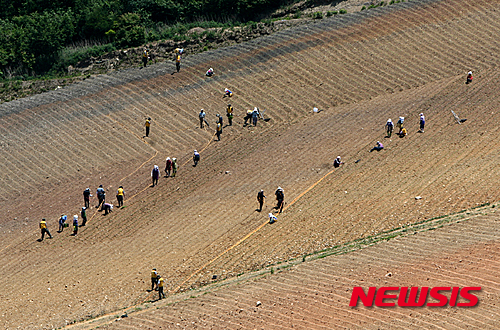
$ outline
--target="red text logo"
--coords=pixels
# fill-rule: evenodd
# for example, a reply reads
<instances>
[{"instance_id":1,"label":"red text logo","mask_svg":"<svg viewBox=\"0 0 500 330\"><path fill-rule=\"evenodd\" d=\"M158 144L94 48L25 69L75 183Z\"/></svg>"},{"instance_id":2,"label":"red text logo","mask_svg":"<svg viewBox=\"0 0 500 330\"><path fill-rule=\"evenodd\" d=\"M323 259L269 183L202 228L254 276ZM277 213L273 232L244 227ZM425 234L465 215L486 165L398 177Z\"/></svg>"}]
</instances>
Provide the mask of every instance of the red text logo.
<instances>
[{"instance_id":1,"label":"red text logo","mask_svg":"<svg viewBox=\"0 0 500 330\"><path fill-rule=\"evenodd\" d=\"M369 287L368 293L365 293L362 287L354 287L349 306L357 306L359 300L365 306L369 306L388 307L398 306L401 307L418 307L426 305L432 307L442 307L447 305L451 306L466 307L476 306L479 301L478 297L471 293L471 291L480 291L482 287L464 287L460 289L459 287L432 287L434 288L424 287L421 288L417 287L380 287L377 291L377 287ZM434 300L428 302L428 295Z\"/></svg>"}]
</instances>

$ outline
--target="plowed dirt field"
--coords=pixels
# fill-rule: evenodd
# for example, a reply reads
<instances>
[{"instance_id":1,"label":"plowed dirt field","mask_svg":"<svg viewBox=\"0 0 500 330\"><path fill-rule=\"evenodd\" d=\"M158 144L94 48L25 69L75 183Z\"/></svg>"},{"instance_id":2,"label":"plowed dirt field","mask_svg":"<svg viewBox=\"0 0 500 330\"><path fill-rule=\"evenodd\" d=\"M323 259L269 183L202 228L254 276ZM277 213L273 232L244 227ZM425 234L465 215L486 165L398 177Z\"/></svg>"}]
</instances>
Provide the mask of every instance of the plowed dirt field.
<instances>
[{"instance_id":1,"label":"plowed dirt field","mask_svg":"<svg viewBox=\"0 0 500 330\"><path fill-rule=\"evenodd\" d=\"M63 89L0 105L0 197L1 311L0 327L30 329L57 328L155 299L156 293L148 293L150 269L155 267L168 279L167 295L211 282L214 275L223 279L394 228L499 200L499 93L500 71L497 66L500 3L491 0L467 1L412 1L326 19L246 43L184 58L181 73L175 73L172 63L103 75ZM102 183L111 202L119 185L125 186L125 209L116 209L106 217L92 207L88 224L74 238L68 229L56 233L58 216L80 214L83 189L90 186L94 195L97 186ZM151 187L150 171L155 163L163 169L166 156L179 158L180 169L176 178L161 178L158 186ZM214 141L215 113L223 113L228 101L235 107L235 124L224 128L221 142ZM403 115L410 134L405 138L385 138L384 125L388 117L394 120ZM277 186L284 187L286 205L276 224L264 225L274 203L273 193ZM256 106L265 110L266 121L260 120L257 127L243 125L244 112ZM54 239L38 242L40 218L45 217ZM256 212L256 193L263 188L268 196L263 212ZM198 111L205 108L210 128L198 129ZM427 122L425 133L418 133L418 114L424 112ZM196 167L191 166L192 149L201 150L201 163ZM152 117L151 136L143 138L145 117ZM340 154L346 164L335 171L331 161ZM378 139L385 145L384 151L368 153ZM465 85L465 72L474 70L474 83ZM451 109L467 121L459 126L452 115ZM209 66L217 70L213 79L203 76ZM234 92L232 99L222 98L225 86ZM323 111L312 114L314 105Z\"/></svg>"}]
</instances>

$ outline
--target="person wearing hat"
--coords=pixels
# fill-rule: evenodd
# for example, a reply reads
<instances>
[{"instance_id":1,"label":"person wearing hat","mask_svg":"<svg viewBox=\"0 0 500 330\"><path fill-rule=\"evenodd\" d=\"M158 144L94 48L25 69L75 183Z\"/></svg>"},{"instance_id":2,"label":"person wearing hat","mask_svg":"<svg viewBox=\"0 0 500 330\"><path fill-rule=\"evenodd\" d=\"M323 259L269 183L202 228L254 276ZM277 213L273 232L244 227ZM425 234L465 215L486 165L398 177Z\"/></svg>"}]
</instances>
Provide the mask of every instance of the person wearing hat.
<instances>
[{"instance_id":1,"label":"person wearing hat","mask_svg":"<svg viewBox=\"0 0 500 330\"><path fill-rule=\"evenodd\" d=\"M106 212L103 214L106 215L113 211L113 205L109 203L103 203L103 205L101 211L102 211Z\"/></svg>"},{"instance_id":2,"label":"person wearing hat","mask_svg":"<svg viewBox=\"0 0 500 330\"><path fill-rule=\"evenodd\" d=\"M466 84L470 84L472 81L473 80L472 71L469 71L467 75Z\"/></svg>"},{"instance_id":3,"label":"person wearing hat","mask_svg":"<svg viewBox=\"0 0 500 330\"><path fill-rule=\"evenodd\" d=\"M370 152L375 151L379 151L383 149L384 147L380 141L377 141L376 146L371 149Z\"/></svg>"},{"instance_id":4,"label":"person wearing hat","mask_svg":"<svg viewBox=\"0 0 500 330\"><path fill-rule=\"evenodd\" d=\"M206 76L211 77L214 75L214 71L213 68L209 68L206 73Z\"/></svg>"},{"instance_id":5,"label":"person wearing hat","mask_svg":"<svg viewBox=\"0 0 500 330\"><path fill-rule=\"evenodd\" d=\"M404 127L404 120L405 118L400 116L396 125L397 128L399 128L399 133L397 134L401 134L401 132Z\"/></svg>"},{"instance_id":6,"label":"person wearing hat","mask_svg":"<svg viewBox=\"0 0 500 330\"><path fill-rule=\"evenodd\" d=\"M222 127L223 125L223 117L219 114L217 114L216 117L218 118L217 121L217 122L221 124Z\"/></svg>"},{"instance_id":7,"label":"person wearing hat","mask_svg":"<svg viewBox=\"0 0 500 330\"><path fill-rule=\"evenodd\" d=\"M59 220L59 228L58 232L62 232L65 226L66 227L67 227L65 223L67 219L67 216L65 215L61 215L61 216Z\"/></svg>"},{"instance_id":8,"label":"person wearing hat","mask_svg":"<svg viewBox=\"0 0 500 330\"><path fill-rule=\"evenodd\" d=\"M92 197L90 190L90 188L86 188L83 193L84 199L84 203L86 208L89 208L90 204L90 197Z\"/></svg>"},{"instance_id":9,"label":"person wearing hat","mask_svg":"<svg viewBox=\"0 0 500 330\"><path fill-rule=\"evenodd\" d=\"M233 94L232 91L231 91L227 88L225 88L225 93L223 97L232 97Z\"/></svg>"},{"instance_id":10,"label":"person wearing hat","mask_svg":"<svg viewBox=\"0 0 500 330\"><path fill-rule=\"evenodd\" d=\"M341 165L345 163L341 161L341 157L339 155L334 161L333 165L334 165L335 168L337 168L341 166Z\"/></svg>"},{"instance_id":11,"label":"person wearing hat","mask_svg":"<svg viewBox=\"0 0 500 330\"><path fill-rule=\"evenodd\" d=\"M40 223L39 225L41 230L41 237L40 241L43 241L45 233L47 233L48 234L50 239L52 239L53 238L49 231L47 227L45 218L43 218Z\"/></svg>"},{"instance_id":12,"label":"person wearing hat","mask_svg":"<svg viewBox=\"0 0 500 330\"><path fill-rule=\"evenodd\" d=\"M171 177L174 178L176 175L178 168L177 160L176 158L172 158L172 173Z\"/></svg>"},{"instance_id":13,"label":"person wearing hat","mask_svg":"<svg viewBox=\"0 0 500 330\"><path fill-rule=\"evenodd\" d=\"M77 235L78 229L78 215L74 215L73 220L73 234L71 235L75 236Z\"/></svg>"},{"instance_id":14,"label":"person wearing hat","mask_svg":"<svg viewBox=\"0 0 500 330\"><path fill-rule=\"evenodd\" d=\"M254 107L254 109L252 113L252 122L254 126L256 126L258 121L259 111L260 110L256 107Z\"/></svg>"},{"instance_id":15,"label":"person wearing hat","mask_svg":"<svg viewBox=\"0 0 500 330\"><path fill-rule=\"evenodd\" d=\"M385 126L386 127L387 135L390 138L392 134L394 127L394 125L391 119L389 118Z\"/></svg>"},{"instance_id":16,"label":"person wearing hat","mask_svg":"<svg viewBox=\"0 0 500 330\"><path fill-rule=\"evenodd\" d=\"M284 203L284 192L283 188L279 187L278 187L275 193L277 202L277 207L276 205L275 209L279 210L278 213L281 213Z\"/></svg>"},{"instance_id":17,"label":"person wearing hat","mask_svg":"<svg viewBox=\"0 0 500 330\"><path fill-rule=\"evenodd\" d=\"M220 141L220 139L222 132L222 124L219 122L217 122L217 128L216 133L218 141Z\"/></svg>"},{"instance_id":18,"label":"person wearing hat","mask_svg":"<svg viewBox=\"0 0 500 330\"><path fill-rule=\"evenodd\" d=\"M228 103L226 110L228 119L229 126L232 126L233 112L233 108L230 103L229 105Z\"/></svg>"},{"instance_id":19,"label":"person wearing hat","mask_svg":"<svg viewBox=\"0 0 500 330\"><path fill-rule=\"evenodd\" d=\"M151 173L152 181L152 185L153 187L158 184L159 177L160 175L160 171L158 165L154 165L154 167Z\"/></svg>"},{"instance_id":20,"label":"person wearing hat","mask_svg":"<svg viewBox=\"0 0 500 330\"><path fill-rule=\"evenodd\" d=\"M122 186L119 186L116 197L118 202L118 207L122 207L123 206L124 194L124 190Z\"/></svg>"},{"instance_id":21,"label":"person wearing hat","mask_svg":"<svg viewBox=\"0 0 500 330\"><path fill-rule=\"evenodd\" d=\"M87 209L86 207L82 207L81 214L82 222L80 226L85 226L87 221L86 209Z\"/></svg>"},{"instance_id":22,"label":"person wearing hat","mask_svg":"<svg viewBox=\"0 0 500 330\"><path fill-rule=\"evenodd\" d=\"M96 193L98 200L98 206L95 207L98 208L105 202L105 190L104 190L102 185L99 185L99 187L96 191Z\"/></svg>"},{"instance_id":23,"label":"person wearing hat","mask_svg":"<svg viewBox=\"0 0 500 330\"><path fill-rule=\"evenodd\" d=\"M420 128L419 132L424 133L425 122L425 118L423 113L420 113Z\"/></svg>"},{"instance_id":24,"label":"person wearing hat","mask_svg":"<svg viewBox=\"0 0 500 330\"><path fill-rule=\"evenodd\" d=\"M165 281L161 275L158 275L158 284L159 300L165 298L165 294L164 294L163 290L165 283Z\"/></svg>"},{"instance_id":25,"label":"person wearing hat","mask_svg":"<svg viewBox=\"0 0 500 330\"><path fill-rule=\"evenodd\" d=\"M196 151L198 150L194 150L193 158L194 164L193 166L196 167L198 162L200 161L200 154Z\"/></svg>"},{"instance_id":26,"label":"person wearing hat","mask_svg":"<svg viewBox=\"0 0 500 330\"><path fill-rule=\"evenodd\" d=\"M206 112L205 114L204 109L201 109L200 114L199 112L200 128L203 129L203 123L207 121L205 121ZM207 124L208 126L208 123Z\"/></svg>"},{"instance_id":27,"label":"person wearing hat","mask_svg":"<svg viewBox=\"0 0 500 330\"><path fill-rule=\"evenodd\" d=\"M170 177L170 175L172 167L172 162L169 156L168 158L167 156L166 161L166 165L165 169L166 177Z\"/></svg>"},{"instance_id":28,"label":"person wearing hat","mask_svg":"<svg viewBox=\"0 0 500 330\"><path fill-rule=\"evenodd\" d=\"M269 223L272 224L277 221L277 217L271 213L268 214L269 218Z\"/></svg>"},{"instance_id":29,"label":"person wearing hat","mask_svg":"<svg viewBox=\"0 0 500 330\"><path fill-rule=\"evenodd\" d=\"M264 191L261 189L259 193L258 191L257 198L257 199L259 203L259 208L258 212L261 212L263 207L264 199L267 197L264 195Z\"/></svg>"},{"instance_id":30,"label":"person wearing hat","mask_svg":"<svg viewBox=\"0 0 500 330\"><path fill-rule=\"evenodd\" d=\"M148 137L149 135L151 122L151 118L147 118L145 124L146 135L144 136Z\"/></svg>"},{"instance_id":31,"label":"person wearing hat","mask_svg":"<svg viewBox=\"0 0 500 330\"><path fill-rule=\"evenodd\" d=\"M156 268L153 268L151 272L151 290L152 292L155 288L155 286L157 287L158 274L156 270Z\"/></svg>"},{"instance_id":32,"label":"person wearing hat","mask_svg":"<svg viewBox=\"0 0 500 330\"><path fill-rule=\"evenodd\" d=\"M149 59L149 54L147 48L144 48L143 50L142 59L144 67L148 66L147 65L147 63Z\"/></svg>"}]
</instances>

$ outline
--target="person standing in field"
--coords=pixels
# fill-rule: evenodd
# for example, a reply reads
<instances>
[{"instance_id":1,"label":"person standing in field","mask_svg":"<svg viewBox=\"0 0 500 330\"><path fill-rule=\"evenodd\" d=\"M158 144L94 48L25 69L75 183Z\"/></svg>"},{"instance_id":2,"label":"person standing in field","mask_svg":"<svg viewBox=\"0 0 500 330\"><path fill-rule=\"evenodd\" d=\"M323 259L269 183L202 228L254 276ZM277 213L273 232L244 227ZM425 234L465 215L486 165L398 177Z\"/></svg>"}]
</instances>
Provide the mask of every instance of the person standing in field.
<instances>
[{"instance_id":1,"label":"person standing in field","mask_svg":"<svg viewBox=\"0 0 500 330\"><path fill-rule=\"evenodd\" d=\"M256 126L258 121L259 111L260 110L256 107L254 107L254 109L252 113L252 121L254 126Z\"/></svg>"},{"instance_id":2,"label":"person standing in field","mask_svg":"<svg viewBox=\"0 0 500 330\"><path fill-rule=\"evenodd\" d=\"M159 177L160 175L160 171L158 166L156 165L155 164L151 174L152 179L153 187L158 184Z\"/></svg>"},{"instance_id":3,"label":"person standing in field","mask_svg":"<svg viewBox=\"0 0 500 330\"><path fill-rule=\"evenodd\" d=\"M61 215L60 219L59 220L59 228L58 232L62 232L64 228L66 225L65 223L67 219L67 216L65 215Z\"/></svg>"},{"instance_id":4,"label":"person standing in field","mask_svg":"<svg viewBox=\"0 0 500 330\"><path fill-rule=\"evenodd\" d=\"M199 112L200 128L203 129L203 123L205 122L205 118L206 114L204 111L204 109L201 109L200 114Z\"/></svg>"},{"instance_id":5,"label":"person standing in field","mask_svg":"<svg viewBox=\"0 0 500 330\"><path fill-rule=\"evenodd\" d=\"M90 190L90 188L86 188L83 193L84 199L84 203L86 208L89 208L90 206L90 197L92 197Z\"/></svg>"},{"instance_id":6,"label":"person standing in field","mask_svg":"<svg viewBox=\"0 0 500 330\"><path fill-rule=\"evenodd\" d=\"M340 167L343 164L345 163L341 161L341 157L339 155L334 161L333 165L335 169L336 168Z\"/></svg>"},{"instance_id":7,"label":"person standing in field","mask_svg":"<svg viewBox=\"0 0 500 330\"><path fill-rule=\"evenodd\" d=\"M390 138L392 134L394 127L394 125L391 119L389 118L385 126L386 127L387 135Z\"/></svg>"},{"instance_id":8,"label":"person standing in field","mask_svg":"<svg viewBox=\"0 0 500 330\"><path fill-rule=\"evenodd\" d=\"M176 175L178 168L177 160L178 159L174 158L172 160L172 176L170 177L174 178Z\"/></svg>"},{"instance_id":9,"label":"person standing in field","mask_svg":"<svg viewBox=\"0 0 500 330\"><path fill-rule=\"evenodd\" d=\"M151 118L147 118L146 122L145 123L145 130L146 132L145 137L148 137L150 132Z\"/></svg>"},{"instance_id":10,"label":"person standing in field","mask_svg":"<svg viewBox=\"0 0 500 330\"><path fill-rule=\"evenodd\" d=\"M264 191L261 189L259 193L257 195L257 199L259 203L259 210L257 211L261 212L262 210L264 201L266 197L264 194Z\"/></svg>"},{"instance_id":11,"label":"person standing in field","mask_svg":"<svg viewBox=\"0 0 500 330\"><path fill-rule=\"evenodd\" d=\"M43 241L45 233L47 233L50 239L52 239L53 238L49 231L47 227L46 220L47 219L43 218L40 223L39 226L41 230L41 237L40 241Z\"/></svg>"},{"instance_id":12,"label":"person standing in field","mask_svg":"<svg viewBox=\"0 0 500 330\"><path fill-rule=\"evenodd\" d=\"M184 49L182 48L176 48L174 51L174 59L176 62L176 71L178 72L180 71L181 57L182 53L183 55Z\"/></svg>"},{"instance_id":13,"label":"person standing in field","mask_svg":"<svg viewBox=\"0 0 500 330\"><path fill-rule=\"evenodd\" d=\"M98 208L105 202L105 190L104 190L102 185L99 185L99 187L96 192L96 193L98 200L98 206L95 207Z\"/></svg>"},{"instance_id":14,"label":"person standing in field","mask_svg":"<svg viewBox=\"0 0 500 330\"><path fill-rule=\"evenodd\" d=\"M424 133L425 122L425 118L423 113L420 113L420 128L419 132Z\"/></svg>"},{"instance_id":15,"label":"person standing in field","mask_svg":"<svg viewBox=\"0 0 500 330\"><path fill-rule=\"evenodd\" d=\"M161 275L158 275L158 284L159 300L160 300L166 297L165 296L163 289L164 289L165 281Z\"/></svg>"},{"instance_id":16,"label":"person standing in field","mask_svg":"<svg viewBox=\"0 0 500 330\"><path fill-rule=\"evenodd\" d=\"M78 232L78 215L74 215L73 220L73 236L76 236Z\"/></svg>"},{"instance_id":17,"label":"person standing in field","mask_svg":"<svg viewBox=\"0 0 500 330\"><path fill-rule=\"evenodd\" d=\"M81 213L82 223L80 226L85 226L87 221L86 208L87 207L82 207Z\"/></svg>"},{"instance_id":18,"label":"person standing in field","mask_svg":"<svg viewBox=\"0 0 500 330\"><path fill-rule=\"evenodd\" d=\"M167 156L166 160L166 164L165 171L167 179L169 176L170 178L170 174L172 166L172 162L169 156L168 158Z\"/></svg>"},{"instance_id":19,"label":"person standing in field","mask_svg":"<svg viewBox=\"0 0 500 330\"><path fill-rule=\"evenodd\" d=\"M158 278L158 274L156 270L156 268L153 268L151 272L151 291L155 290L155 286L157 289L158 281L157 283Z\"/></svg>"},{"instance_id":20,"label":"person standing in field","mask_svg":"<svg viewBox=\"0 0 500 330\"><path fill-rule=\"evenodd\" d=\"M217 122L217 129L216 133L218 141L220 141L220 139L222 131L222 126L220 122Z\"/></svg>"},{"instance_id":21,"label":"person standing in field","mask_svg":"<svg viewBox=\"0 0 500 330\"><path fill-rule=\"evenodd\" d=\"M228 120L229 126L232 126L233 112L233 106L232 108L231 104L228 104L227 108L226 109Z\"/></svg>"},{"instance_id":22,"label":"person standing in field","mask_svg":"<svg viewBox=\"0 0 500 330\"><path fill-rule=\"evenodd\" d=\"M275 193L277 202L277 206L274 208L278 210L278 213L281 213L284 203L284 192L283 188L279 187L278 188Z\"/></svg>"},{"instance_id":23,"label":"person standing in field","mask_svg":"<svg viewBox=\"0 0 500 330\"><path fill-rule=\"evenodd\" d=\"M147 63L149 59L149 54L147 48L144 48L143 51L142 56L143 66L146 67L147 65Z\"/></svg>"},{"instance_id":24,"label":"person standing in field","mask_svg":"<svg viewBox=\"0 0 500 330\"><path fill-rule=\"evenodd\" d=\"M124 196L124 190L122 186L119 186L116 197L118 202L118 207L122 207L123 206Z\"/></svg>"}]
</instances>

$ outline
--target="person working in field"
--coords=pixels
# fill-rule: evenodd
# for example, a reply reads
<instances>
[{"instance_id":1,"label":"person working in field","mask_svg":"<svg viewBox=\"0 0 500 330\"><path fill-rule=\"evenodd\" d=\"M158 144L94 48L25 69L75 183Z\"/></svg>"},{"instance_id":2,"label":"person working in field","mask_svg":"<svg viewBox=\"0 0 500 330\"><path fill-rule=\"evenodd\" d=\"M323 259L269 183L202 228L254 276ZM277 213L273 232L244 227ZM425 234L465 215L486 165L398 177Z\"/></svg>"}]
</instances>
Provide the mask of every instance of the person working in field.
<instances>
[{"instance_id":1,"label":"person working in field","mask_svg":"<svg viewBox=\"0 0 500 330\"><path fill-rule=\"evenodd\" d=\"M198 150L194 150L193 159L194 165L193 165L195 168L200 160L200 156L199 152L196 151Z\"/></svg>"},{"instance_id":2,"label":"person working in field","mask_svg":"<svg viewBox=\"0 0 500 330\"><path fill-rule=\"evenodd\" d=\"M172 160L172 173L171 177L174 178L176 175L178 168L177 160L178 159L174 158Z\"/></svg>"},{"instance_id":3,"label":"person working in field","mask_svg":"<svg viewBox=\"0 0 500 330\"><path fill-rule=\"evenodd\" d=\"M337 168L344 164L344 161L343 163L340 156L338 156L334 161L333 165L334 165L335 168Z\"/></svg>"},{"instance_id":4,"label":"person working in field","mask_svg":"<svg viewBox=\"0 0 500 330\"><path fill-rule=\"evenodd\" d=\"M167 157L166 160L166 164L165 169L166 177L170 177L170 175L172 167L172 162L170 158L171 157Z\"/></svg>"},{"instance_id":5,"label":"person working in field","mask_svg":"<svg viewBox=\"0 0 500 330\"><path fill-rule=\"evenodd\" d=\"M277 202L277 206L274 208L278 210L278 213L281 213L284 203L284 192L283 188L279 187L278 187L275 193L276 198Z\"/></svg>"},{"instance_id":6,"label":"person working in field","mask_svg":"<svg viewBox=\"0 0 500 330\"><path fill-rule=\"evenodd\" d=\"M232 126L233 112L233 106L232 108L231 104L228 104L226 109L227 115L229 126Z\"/></svg>"},{"instance_id":7,"label":"person working in field","mask_svg":"<svg viewBox=\"0 0 500 330\"><path fill-rule=\"evenodd\" d=\"M145 134L146 132L145 136L148 137L150 132L151 118L147 118L145 124Z\"/></svg>"},{"instance_id":8,"label":"person working in field","mask_svg":"<svg viewBox=\"0 0 500 330\"><path fill-rule=\"evenodd\" d=\"M118 207L122 207L123 205L124 195L124 191L123 186L119 186L116 197L118 202Z\"/></svg>"},{"instance_id":9,"label":"person working in field","mask_svg":"<svg viewBox=\"0 0 500 330\"><path fill-rule=\"evenodd\" d=\"M180 72L181 62L181 53L177 53L175 56L176 67L176 71L179 72Z\"/></svg>"},{"instance_id":10,"label":"person working in field","mask_svg":"<svg viewBox=\"0 0 500 330\"><path fill-rule=\"evenodd\" d=\"M149 53L146 47L145 49L144 47L142 55L143 66L146 67L149 59L150 58Z\"/></svg>"},{"instance_id":11,"label":"person working in field","mask_svg":"<svg viewBox=\"0 0 500 330\"><path fill-rule=\"evenodd\" d=\"M264 201L266 197L264 194L264 191L261 189L257 195L257 199L259 203L259 210L257 211L261 212L263 207Z\"/></svg>"},{"instance_id":12,"label":"person working in field","mask_svg":"<svg viewBox=\"0 0 500 330\"><path fill-rule=\"evenodd\" d=\"M45 233L47 233L48 234L50 239L52 239L53 238L48 229L47 226L45 218L43 218L40 223L39 226L41 230L41 237L40 241L43 241Z\"/></svg>"},{"instance_id":13,"label":"person working in field","mask_svg":"<svg viewBox=\"0 0 500 330\"><path fill-rule=\"evenodd\" d=\"M387 136L390 138L392 134L394 127L394 125L391 119L389 118L385 126L386 128Z\"/></svg>"},{"instance_id":14,"label":"person working in field","mask_svg":"<svg viewBox=\"0 0 500 330\"><path fill-rule=\"evenodd\" d=\"M473 80L472 71L469 71L467 75L466 82L466 84L470 84L472 81Z\"/></svg>"},{"instance_id":15,"label":"person working in field","mask_svg":"<svg viewBox=\"0 0 500 330\"><path fill-rule=\"evenodd\" d=\"M425 118L423 113L420 113L420 128L419 132L422 133L424 133L425 123Z\"/></svg>"},{"instance_id":16,"label":"person working in field","mask_svg":"<svg viewBox=\"0 0 500 330\"><path fill-rule=\"evenodd\" d=\"M158 184L159 177L160 175L160 171L158 165L154 165L154 167L151 173L152 181L152 185L153 187Z\"/></svg>"},{"instance_id":17,"label":"person working in field","mask_svg":"<svg viewBox=\"0 0 500 330\"><path fill-rule=\"evenodd\" d=\"M376 146L371 149L370 152L375 151L379 151L383 149L384 147L380 141L377 141Z\"/></svg>"}]
</instances>

